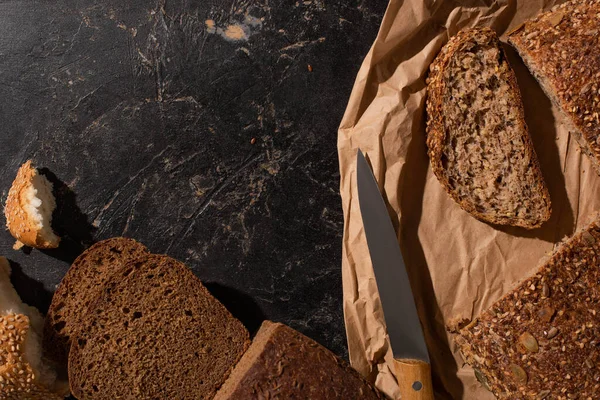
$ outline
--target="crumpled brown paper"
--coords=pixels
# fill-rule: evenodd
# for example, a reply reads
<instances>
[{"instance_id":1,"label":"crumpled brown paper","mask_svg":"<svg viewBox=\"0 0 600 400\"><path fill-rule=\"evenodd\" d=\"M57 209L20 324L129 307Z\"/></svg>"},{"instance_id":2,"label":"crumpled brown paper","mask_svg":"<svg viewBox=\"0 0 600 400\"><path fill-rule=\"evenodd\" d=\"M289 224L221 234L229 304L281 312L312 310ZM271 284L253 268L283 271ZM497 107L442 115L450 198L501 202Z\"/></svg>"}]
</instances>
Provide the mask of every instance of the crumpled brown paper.
<instances>
[{"instance_id":1,"label":"crumpled brown paper","mask_svg":"<svg viewBox=\"0 0 600 400\"><path fill-rule=\"evenodd\" d=\"M485 400L495 398L477 382L471 369L464 364L445 327L452 319L476 317L519 282L534 272L542 257L552 251L554 244L583 224L592 211L600 209L600 179L562 123L559 111L553 106L510 46L505 46L509 61L515 70L525 106L526 119L551 197L553 211L551 218L542 228L530 231L519 228L495 228L471 217L451 200L432 173L426 152L424 120L425 80L429 65L448 38L464 27L478 25L492 26L505 42L505 35L524 21L560 2L551 0L479 1L391 0L378 35L359 72L338 135L342 198L345 223L342 260L345 316L351 364L391 398L400 398L393 372L392 357L359 209L355 173L356 152L360 148L367 155L385 198L398 235L431 357L436 398L471 399Z\"/></svg>"}]
</instances>

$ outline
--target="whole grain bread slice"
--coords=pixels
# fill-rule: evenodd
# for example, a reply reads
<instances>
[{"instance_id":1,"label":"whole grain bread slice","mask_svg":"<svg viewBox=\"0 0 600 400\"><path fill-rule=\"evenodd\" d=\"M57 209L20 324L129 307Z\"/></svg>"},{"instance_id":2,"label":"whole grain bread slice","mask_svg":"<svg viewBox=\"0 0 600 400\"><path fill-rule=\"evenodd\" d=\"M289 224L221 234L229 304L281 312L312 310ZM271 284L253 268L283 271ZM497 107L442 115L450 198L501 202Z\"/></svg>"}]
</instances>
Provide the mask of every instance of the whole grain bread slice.
<instances>
[{"instance_id":1,"label":"whole grain bread slice","mask_svg":"<svg viewBox=\"0 0 600 400\"><path fill-rule=\"evenodd\" d=\"M282 324L265 321L259 330L251 345L216 396L214 400L261 399L310 399L314 400L337 399L381 399L385 398L352 368L324 347L293 329Z\"/></svg>"},{"instance_id":2,"label":"whole grain bread slice","mask_svg":"<svg viewBox=\"0 0 600 400\"><path fill-rule=\"evenodd\" d=\"M461 31L445 45L430 67L430 74L427 80L427 138L428 152L434 174L448 193L463 209L479 219L494 224L519 226L530 229L538 227L550 218L551 210L550 199L525 122L522 102L515 75L507 61L496 34L490 28L475 28Z\"/></svg>"},{"instance_id":3,"label":"whole grain bread slice","mask_svg":"<svg viewBox=\"0 0 600 400\"><path fill-rule=\"evenodd\" d=\"M551 100L562 110L568 130L573 134L583 152L589 156L596 171L600 175L600 17L600 0L575 0L556 6L549 12L544 13L522 25L509 35L509 42L514 46L529 69Z\"/></svg>"},{"instance_id":4,"label":"whole grain bread slice","mask_svg":"<svg viewBox=\"0 0 600 400\"><path fill-rule=\"evenodd\" d=\"M460 331L455 340L465 361L472 366L479 381L499 398L515 400L520 399L600 399L600 221L595 215L596 220L560 245L548 261L544 263L536 273L521 283L512 291Z\"/></svg>"},{"instance_id":5,"label":"whole grain bread slice","mask_svg":"<svg viewBox=\"0 0 600 400\"><path fill-rule=\"evenodd\" d=\"M116 237L96 243L81 254L74 262L59 285L54 294L44 323L44 347L49 356L55 363L66 366L71 339L81 326L81 321L87 317L89 305L99 296L104 285L112 275L116 271L125 263L149 253L146 247L132 239L120 237Z\"/></svg>"},{"instance_id":6,"label":"whole grain bread slice","mask_svg":"<svg viewBox=\"0 0 600 400\"><path fill-rule=\"evenodd\" d=\"M200 281L184 264L163 255L150 255L127 264L105 284L100 297L91 305L89 315L82 321L83 327L72 343L69 358L69 377L72 393L80 399L208 399L213 397L249 345L249 334L243 325L229 313L225 307L210 294Z\"/></svg>"}]
</instances>

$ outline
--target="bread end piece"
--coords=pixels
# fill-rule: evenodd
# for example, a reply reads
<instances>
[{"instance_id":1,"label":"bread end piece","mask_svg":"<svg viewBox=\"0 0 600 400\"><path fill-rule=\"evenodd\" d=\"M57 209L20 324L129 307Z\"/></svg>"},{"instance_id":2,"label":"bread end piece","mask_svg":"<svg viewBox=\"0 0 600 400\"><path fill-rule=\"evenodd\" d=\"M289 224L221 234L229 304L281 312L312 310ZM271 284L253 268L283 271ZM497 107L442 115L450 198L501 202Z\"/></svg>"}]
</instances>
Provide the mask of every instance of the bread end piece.
<instances>
[{"instance_id":1,"label":"bread end piece","mask_svg":"<svg viewBox=\"0 0 600 400\"><path fill-rule=\"evenodd\" d=\"M488 28L474 28L461 31L444 46L432 64L427 82L427 146L433 172L450 197L463 209L478 219L492 224L517 226L529 229L538 228L551 217L551 202L525 122L523 105L514 72L510 66L495 32Z\"/></svg>"},{"instance_id":2,"label":"bread end piece","mask_svg":"<svg viewBox=\"0 0 600 400\"><path fill-rule=\"evenodd\" d=\"M51 226L52 214L56 206L55 198L52 193L52 184L32 166L32 162L28 159L19 169L8 195L4 212L7 222L7 227L12 235L16 239L15 248L17 249L24 245L41 249L58 248L60 239L53 231Z\"/></svg>"}]
</instances>

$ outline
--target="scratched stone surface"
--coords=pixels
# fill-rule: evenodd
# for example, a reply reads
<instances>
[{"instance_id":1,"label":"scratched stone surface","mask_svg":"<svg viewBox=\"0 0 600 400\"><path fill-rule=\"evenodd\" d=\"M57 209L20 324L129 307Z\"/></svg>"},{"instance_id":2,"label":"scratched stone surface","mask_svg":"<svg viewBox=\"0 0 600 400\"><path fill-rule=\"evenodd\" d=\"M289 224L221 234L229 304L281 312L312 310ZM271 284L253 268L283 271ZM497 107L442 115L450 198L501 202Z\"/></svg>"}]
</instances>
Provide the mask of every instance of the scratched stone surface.
<instances>
[{"instance_id":1,"label":"scratched stone surface","mask_svg":"<svg viewBox=\"0 0 600 400\"><path fill-rule=\"evenodd\" d=\"M386 4L384 0L281 1L265 0L231 0L103 1L61 0L46 2L23 0L0 0L0 192L3 205L19 165L30 157L54 183L59 206L54 216L54 229L64 237L60 249L49 251L12 250L13 239L7 231L0 232L0 252L13 263L13 283L24 300L46 312L53 292L75 257L94 241L121 235L136 238L156 253L165 253L185 262L252 332L265 319L284 322L313 338L343 357L348 357L343 319L340 261L343 224L338 188L337 131L358 68L376 35Z\"/></svg>"}]
</instances>

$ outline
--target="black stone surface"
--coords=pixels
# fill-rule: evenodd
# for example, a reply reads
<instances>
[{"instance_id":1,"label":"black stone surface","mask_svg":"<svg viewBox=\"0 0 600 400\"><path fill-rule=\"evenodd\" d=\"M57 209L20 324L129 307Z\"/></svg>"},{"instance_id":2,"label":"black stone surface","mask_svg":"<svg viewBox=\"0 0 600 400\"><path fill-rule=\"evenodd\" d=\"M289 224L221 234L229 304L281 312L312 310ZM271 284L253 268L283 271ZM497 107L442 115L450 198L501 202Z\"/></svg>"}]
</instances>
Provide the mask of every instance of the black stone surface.
<instances>
[{"instance_id":1,"label":"black stone surface","mask_svg":"<svg viewBox=\"0 0 600 400\"><path fill-rule=\"evenodd\" d=\"M58 251L13 251L13 238L4 229L0 234L0 252L13 262L13 282L23 299L44 311L71 261L91 242L122 234L145 243L153 252L164 253L186 262L218 298L253 331L266 318L286 323L347 358L343 318L340 261L343 224L338 189L337 130L358 69L375 36L386 5L385 0L280 1L258 0L158 1L0 0L0 191L3 204L19 165L30 157L55 184L58 203L54 226L64 239Z\"/></svg>"}]
</instances>

